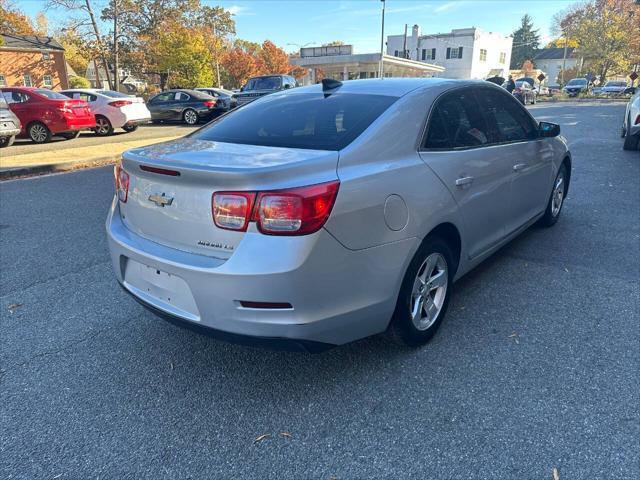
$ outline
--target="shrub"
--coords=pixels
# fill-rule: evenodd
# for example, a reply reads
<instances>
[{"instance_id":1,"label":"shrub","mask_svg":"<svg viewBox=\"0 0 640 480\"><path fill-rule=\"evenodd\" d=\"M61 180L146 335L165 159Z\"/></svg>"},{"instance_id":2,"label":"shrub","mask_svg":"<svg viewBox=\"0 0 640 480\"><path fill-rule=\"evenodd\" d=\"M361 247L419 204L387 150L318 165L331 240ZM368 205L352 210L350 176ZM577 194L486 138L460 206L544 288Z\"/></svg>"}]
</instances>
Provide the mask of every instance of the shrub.
<instances>
[{"instance_id":1,"label":"shrub","mask_svg":"<svg viewBox=\"0 0 640 480\"><path fill-rule=\"evenodd\" d=\"M69 78L69 87L72 88L91 88L91 84L89 80L83 77L76 76L72 76L70 77Z\"/></svg>"}]
</instances>

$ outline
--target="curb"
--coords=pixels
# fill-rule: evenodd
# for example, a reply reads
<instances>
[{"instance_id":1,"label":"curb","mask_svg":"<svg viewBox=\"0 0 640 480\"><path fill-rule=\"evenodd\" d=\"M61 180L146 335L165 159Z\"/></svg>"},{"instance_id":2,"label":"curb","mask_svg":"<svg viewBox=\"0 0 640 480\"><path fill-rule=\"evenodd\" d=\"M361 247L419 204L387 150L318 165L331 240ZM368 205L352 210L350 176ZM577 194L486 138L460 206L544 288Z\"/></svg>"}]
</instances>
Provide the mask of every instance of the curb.
<instances>
[{"instance_id":1,"label":"curb","mask_svg":"<svg viewBox=\"0 0 640 480\"><path fill-rule=\"evenodd\" d=\"M54 164L40 165L36 165L24 167L9 168L0 170L0 181L35 176L66 172L78 169L93 168L114 164L121 156L121 154L116 154L85 161L71 161Z\"/></svg>"}]
</instances>

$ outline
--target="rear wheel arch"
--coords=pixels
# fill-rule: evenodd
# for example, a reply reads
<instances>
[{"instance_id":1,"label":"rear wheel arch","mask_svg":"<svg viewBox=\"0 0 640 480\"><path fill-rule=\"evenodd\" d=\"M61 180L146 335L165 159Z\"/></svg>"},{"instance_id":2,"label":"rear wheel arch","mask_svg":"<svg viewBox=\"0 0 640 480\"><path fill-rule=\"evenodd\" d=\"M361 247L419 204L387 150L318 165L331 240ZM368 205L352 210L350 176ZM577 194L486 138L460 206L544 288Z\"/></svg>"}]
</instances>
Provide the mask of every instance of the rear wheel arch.
<instances>
[{"instance_id":1,"label":"rear wheel arch","mask_svg":"<svg viewBox=\"0 0 640 480\"><path fill-rule=\"evenodd\" d=\"M445 222L438 225L427 234L423 240L423 242L430 238L436 237L442 239L449 247L453 256L454 265L451 266L452 275L455 275L460 262L460 259L462 247L461 235L457 227L453 224L449 222Z\"/></svg>"}]
</instances>

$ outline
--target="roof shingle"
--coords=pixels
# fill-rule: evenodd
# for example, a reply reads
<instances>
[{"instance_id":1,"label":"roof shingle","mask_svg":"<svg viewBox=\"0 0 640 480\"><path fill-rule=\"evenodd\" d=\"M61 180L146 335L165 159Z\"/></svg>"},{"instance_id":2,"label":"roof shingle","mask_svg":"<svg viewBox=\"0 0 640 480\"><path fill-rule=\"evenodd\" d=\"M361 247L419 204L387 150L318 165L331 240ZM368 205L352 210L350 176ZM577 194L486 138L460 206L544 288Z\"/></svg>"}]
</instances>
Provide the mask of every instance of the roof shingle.
<instances>
[{"instance_id":1,"label":"roof shingle","mask_svg":"<svg viewBox=\"0 0 640 480\"><path fill-rule=\"evenodd\" d=\"M65 51L61 44L51 37L27 35L1 34L0 35L4 41L0 44L0 48L9 49L28 49L51 50L56 50Z\"/></svg>"}]
</instances>

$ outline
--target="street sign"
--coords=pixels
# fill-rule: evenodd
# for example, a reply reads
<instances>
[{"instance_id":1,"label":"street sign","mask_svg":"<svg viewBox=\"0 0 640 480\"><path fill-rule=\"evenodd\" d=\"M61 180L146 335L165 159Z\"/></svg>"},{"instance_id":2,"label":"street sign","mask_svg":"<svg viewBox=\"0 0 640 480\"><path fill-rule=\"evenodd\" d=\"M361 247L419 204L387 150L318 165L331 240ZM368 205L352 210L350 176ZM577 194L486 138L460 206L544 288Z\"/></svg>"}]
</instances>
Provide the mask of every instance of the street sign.
<instances>
[{"instance_id":1,"label":"street sign","mask_svg":"<svg viewBox=\"0 0 640 480\"><path fill-rule=\"evenodd\" d=\"M543 73L540 73L537 77L537 79L540 81L538 82L542 82L546 77Z\"/></svg>"},{"instance_id":2,"label":"street sign","mask_svg":"<svg viewBox=\"0 0 640 480\"><path fill-rule=\"evenodd\" d=\"M632 72L629 76L629 78L633 81L634 81L638 78L638 74L636 72Z\"/></svg>"}]
</instances>

